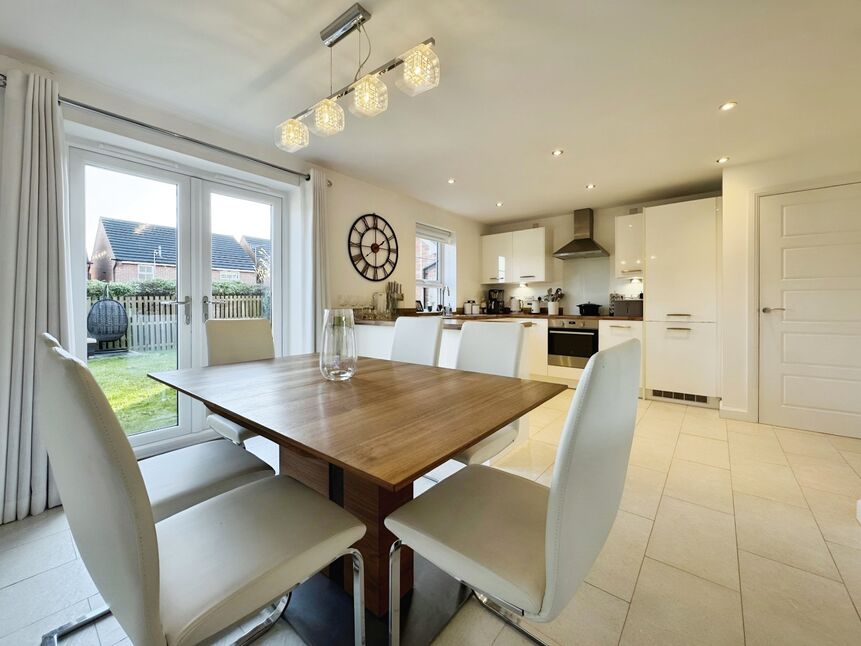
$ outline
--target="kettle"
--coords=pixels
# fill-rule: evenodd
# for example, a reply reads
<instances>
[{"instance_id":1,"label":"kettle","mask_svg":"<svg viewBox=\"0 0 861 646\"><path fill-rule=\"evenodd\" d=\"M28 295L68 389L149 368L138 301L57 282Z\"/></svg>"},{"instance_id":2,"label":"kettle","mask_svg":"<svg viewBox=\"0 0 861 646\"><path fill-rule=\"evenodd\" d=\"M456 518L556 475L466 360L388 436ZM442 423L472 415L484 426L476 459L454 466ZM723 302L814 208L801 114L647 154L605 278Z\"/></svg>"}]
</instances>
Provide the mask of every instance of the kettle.
<instances>
[{"instance_id":1,"label":"kettle","mask_svg":"<svg viewBox=\"0 0 861 646\"><path fill-rule=\"evenodd\" d=\"M521 300L515 297L511 297L509 305L510 310L517 313L521 312L523 306Z\"/></svg>"},{"instance_id":2,"label":"kettle","mask_svg":"<svg viewBox=\"0 0 861 646\"><path fill-rule=\"evenodd\" d=\"M532 301L531 312L535 314L541 314L541 300L539 296Z\"/></svg>"}]
</instances>

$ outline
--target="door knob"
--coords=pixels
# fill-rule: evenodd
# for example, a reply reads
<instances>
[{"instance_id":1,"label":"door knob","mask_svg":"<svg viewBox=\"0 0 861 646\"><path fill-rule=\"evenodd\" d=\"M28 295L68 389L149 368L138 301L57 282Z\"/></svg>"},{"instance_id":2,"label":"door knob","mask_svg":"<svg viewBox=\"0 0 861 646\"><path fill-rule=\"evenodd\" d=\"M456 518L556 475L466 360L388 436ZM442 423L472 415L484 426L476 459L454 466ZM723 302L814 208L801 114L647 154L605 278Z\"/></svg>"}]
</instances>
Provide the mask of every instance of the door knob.
<instances>
[{"instance_id":1,"label":"door knob","mask_svg":"<svg viewBox=\"0 0 861 646\"><path fill-rule=\"evenodd\" d=\"M786 308L780 307L774 307L776 308L768 307L763 307L761 311L766 314L777 311L786 311Z\"/></svg>"}]
</instances>

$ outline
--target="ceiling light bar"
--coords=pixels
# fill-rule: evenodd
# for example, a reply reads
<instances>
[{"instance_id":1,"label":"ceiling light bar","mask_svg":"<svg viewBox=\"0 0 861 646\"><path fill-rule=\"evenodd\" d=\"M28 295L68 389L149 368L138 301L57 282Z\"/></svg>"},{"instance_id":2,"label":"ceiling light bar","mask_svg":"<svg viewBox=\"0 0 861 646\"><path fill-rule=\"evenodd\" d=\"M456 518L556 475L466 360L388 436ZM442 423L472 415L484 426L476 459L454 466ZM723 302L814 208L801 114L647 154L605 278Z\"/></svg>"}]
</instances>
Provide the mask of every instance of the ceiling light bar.
<instances>
[{"instance_id":1,"label":"ceiling light bar","mask_svg":"<svg viewBox=\"0 0 861 646\"><path fill-rule=\"evenodd\" d=\"M359 3L355 3L319 33L324 45L331 48L350 33L366 22L371 19L371 13L364 8Z\"/></svg>"},{"instance_id":2,"label":"ceiling light bar","mask_svg":"<svg viewBox=\"0 0 861 646\"><path fill-rule=\"evenodd\" d=\"M397 68L403 64L403 59L399 56L391 59L377 68L366 74L366 76L371 76L384 74ZM357 82L351 82L350 84L329 95L327 99L335 101L353 92ZM292 117L292 119L301 119L312 113L317 104L315 104L304 109ZM422 41L421 45L435 46L435 39L432 37Z\"/></svg>"}]
</instances>

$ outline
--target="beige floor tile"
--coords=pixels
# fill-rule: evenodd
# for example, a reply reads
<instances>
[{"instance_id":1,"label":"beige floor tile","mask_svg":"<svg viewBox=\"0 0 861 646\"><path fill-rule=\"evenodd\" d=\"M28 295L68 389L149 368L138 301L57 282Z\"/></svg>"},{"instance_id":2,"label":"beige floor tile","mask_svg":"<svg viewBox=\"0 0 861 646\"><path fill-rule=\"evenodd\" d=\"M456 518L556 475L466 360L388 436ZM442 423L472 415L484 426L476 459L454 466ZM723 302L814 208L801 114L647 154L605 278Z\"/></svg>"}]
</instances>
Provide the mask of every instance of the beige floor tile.
<instances>
[{"instance_id":1,"label":"beige floor tile","mask_svg":"<svg viewBox=\"0 0 861 646\"><path fill-rule=\"evenodd\" d=\"M620 509L635 514L649 518L654 519L658 508L666 477L664 472L641 467L631 464L628 468L625 486L620 504Z\"/></svg>"},{"instance_id":2,"label":"beige floor tile","mask_svg":"<svg viewBox=\"0 0 861 646\"><path fill-rule=\"evenodd\" d=\"M827 543L829 548L849 594L852 599L857 610L861 614L861 550L834 543Z\"/></svg>"},{"instance_id":3,"label":"beige floor tile","mask_svg":"<svg viewBox=\"0 0 861 646\"><path fill-rule=\"evenodd\" d=\"M842 456L850 465L856 473L857 475L861 476L861 453L856 453L848 451L841 451Z\"/></svg>"},{"instance_id":4,"label":"beige floor tile","mask_svg":"<svg viewBox=\"0 0 861 646\"><path fill-rule=\"evenodd\" d=\"M763 433L770 434L774 428L768 425L751 422L732 420L727 420L727 431L751 434L761 434Z\"/></svg>"},{"instance_id":5,"label":"beige floor tile","mask_svg":"<svg viewBox=\"0 0 861 646\"><path fill-rule=\"evenodd\" d=\"M722 468L729 469L729 458L727 442L690 435L682 434L678 440L675 453L676 458Z\"/></svg>"},{"instance_id":6,"label":"beige floor tile","mask_svg":"<svg viewBox=\"0 0 861 646\"><path fill-rule=\"evenodd\" d=\"M680 423L671 422L661 419L649 419L648 414L644 419L637 424L635 431L638 436L653 438L659 440L675 442L680 432Z\"/></svg>"},{"instance_id":7,"label":"beige floor tile","mask_svg":"<svg viewBox=\"0 0 861 646\"><path fill-rule=\"evenodd\" d=\"M6 550L0 551L0 589L7 586L76 559L77 555L70 531L66 530L54 534L50 534L37 539Z\"/></svg>"},{"instance_id":8,"label":"beige floor tile","mask_svg":"<svg viewBox=\"0 0 861 646\"><path fill-rule=\"evenodd\" d=\"M476 644L476 646L490 646L502 631L504 624L501 620L483 607L478 601L473 598L468 601L433 642L434 646L458 646L464 644Z\"/></svg>"},{"instance_id":9,"label":"beige floor tile","mask_svg":"<svg viewBox=\"0 0 861 646\"><path fill-rule=\"evenodd\" d=\"M687 408L684 404L677 404L666 402L652 401L649 407L648 412L655 416L661 416L669 418L683 417L686 412Z\"/></svg>"},{"instance_id":10,"label":"beige floor tile","mask_svg":"<svg viewBox=\"0 0 861 646\"><path fill-rule=\"evenodd\" d=\"M833 542L856 548L861 550L861 526L856 517L856 508L857 500L853 497L840 495L811 488L803 487L803 492L826 541Z\"/></svg>"},{"instance_id":11,"label":"beige floor tile","mask_svg":"<svg viewBox=\"0 0 861 646\"><path fill-rule=\"evenodd\" d=\"M856 645L861 643L861 622L843 584L741 550L739 554L746 639L748 646L796 645Z\"/></svg>"},{"instance_id":12,"label":"beige floor tile","mask_svg":"<svg viewBox=\"0 0 861 646\"><path fill-rule=\"evenodd\" d=\"M738 591L737 551L733 516L664 495L660 504L646 553L650 557L716 583Z\"/></svg>"},{"instance_id":13,"label":"beige floor tile","mask_svg":"<svg viewBox=\"0 0 861 646\"><path fill-rule=\"evenodd\" d=\"M854 438L831 435L827 435L827 437L834 447L841 451L846 451L856 453L861 453L861 438Z\"/></svg>"},{"instance_id":14,"label":"beige floor tile","mask_svg":"<svg viewBox=\"0 0 861 646\"><path fill-rule=\"evenodd\" d=\"M846 462L838 463L828 459L818 458L794 454L787 454L787 459L800 485L834 493L861 498L861 479Z\"/></svg>"},{"instance_id":15,"label":"beige floor tile","mask_svg":"<svg viewBox=\"0 0 861 646\"><path fill-rule=\"evenodd\" d=\"M563 415L562 417L551 422L542 428L536 433L532 435L532 439L555 446L559 445L564 428L565 416Z\"/></svg>"},{"instance_id":16,"label":"beige floor tile","mask_svg":"<svg viewBox=\"0 0 861 646\"><path fill-rule=\"evenodd\" d=\"M684 433L723 441L727 441L726 423L722 420L696 416L686 415L681 426L681 432Z\"/></svg>"},{"instance_id":17,"label":"beige floor tile","mask_svg":"<svg viewBox=\"0 0 861 646\"><path fill-rule=\"evenodd\" d=\"M689 646L693 644L722 646L743 645L744 639L740 598L739 593L646 557L620 642L621 646Z\"/></svg>"},{"instance_id":18,"label":"beige floor tile","mask_svg":"<svg viewBox=\"0 0 861 646\"><path fill-rule=\"evenodd\" d=\"M530 430L533 434L553 421L564 417L564 413L556 409L545 408L546 405L538 408L528 414Z\"/></svg>"},{"instance_id":19,"label":"beige floor tile","mask_svg":"<svg viewBox=\"0 0 861 646\"><path fill-rule=\"evenodd\" d=\"M738 547L749 552L829 578L840 581L839 574L812 513L806 509L737 492L735 496L735 510Z\"/></svg>"},{"instance_id":20,"label":"beige floor tile","mask_svg":"<svg viewBox=\"0 0 861 646\"><path fill-rule=\"evenodd\" d=\"M573 398L574 390L570 388L556 396L545 404L544 406L548 408L567 413L570 407Z\"/></svg>"},{"instance_id":21,"label":"beige floor tile","mask_svg":"<svg viewBox=\"0 0 861 646\"><path fill-rule=\"evenodd\" d=\"M774 433L770 429L765 432L751 433L728 430L728 441L731 459L744 459L787 466L788 464L784 453Z\"/></svg>"},{"instance_id":22,"label":"beige floor tile","mask_svg":"<svg viewBox=\"0 0 861 646\"><path fill-rule=\"evenodd\" d=\"M747 459L733 457L731 445L731 470L732 486L734 491L757 496L805 508L809 507L790 467Z\"/></svg>"},{"instance_id":23,"label":"beige floor tile","mask_svg":"<svg viewBox=\"0 0 861 646\"><path fill-rule=\"evenodd\" d=\"M0 551L16 547L25 542L31 541L48 535L68 530L69 526L62 508L55 508L34 516L30 516L22 520L0 525Z\"/></svg>"},{"instance_id":24,"label":"beige floor tile","mask_svg":"<svg viewBox=\"0 0 861 646\"><path fill-rule=\"evenodd\" d=\"M501 469L532 480L539 478L555 460L556 448L545 443L530 439L520 447L511 451L497 462L493 463L493 467Z\"/></svg>"},{"instance_id":25,"label":"beige floor tile","mask_svg":"<svg viewBox=\"0 0 861 646\"><path fill-rule=\"evenodd\" d=\"M664 494L689 502L727 513L733 513L733 501L730 472L725 469L679 459L674 459L671 465L664 490Z\"/></svg>"},{"instance_id":26,"label":"beige floor tile","mask_svg":"<svg viewBox=\"0 0 861 646\"><path fill-rule=\"evenodd\" d=\"M619 640L628 610L627 603L588 584L582 584L573 599L565 609L553 622L540 624L532 623L530 627L545 636L555 643L565 646L573 644L588 646L615 646Z\"/></svg>"},{"instance_id":27,"label":"beige floor tile","mask_svg":"<svg viewBox=\"0 0 861 646\"><path fill-rule=\"evenodd\" d=\"M699 406L687 405L685 412L686 417L696 417L702 419L721 420L718 409Z\"/></svg>"},{"instance_id":28,"label":"beige floor tile","mask_svg":"<svg viewBox=\"0 0 861 646\"><path fill-rule=\"evenodd\" d=\"M90 606L85 599L51 614L0 638L0 646L16 646L40 644L42 635L71 621L85 614L90 611ZM83 628L60 641L61 646L102 646L95 627Z\"/></svg>"},{"instance_id":29,"label":"beige floor tile","mask_svg":"<svg viewBox=\"0 0 861 646\"><path fill-rule=\"evenodd\" d=\"M839 453L830 442L827 435L797 430L775 427L774 431L785 453L789 453L831 460L840 463L844 462Z\"/></svg>"},{"instance_id":30,"label":"beige floor tile","mask_svg":"<svg viewBox=\"0 0 861 646\"><path fill-rule=\"evenodd\" d=\"M535 481L549 488L551 485L553 474L555 464L551 464Z\"/></svg>"},{"instance_id":31,"label":"beige floor tile","mask_svg":"<svg viewBox=\"0 0 861 646\"><path fill-rule=\"evenodd\" d=\"M675 446L675 442L655 439L650 437L639 437L635 435L632 446L629 464L652 469L664 472L668 471L672 459Z\"/></svg>"},{"instance_id":32,"label":"beige floor tile","mask_svg":"<svg viewBox=\"0 0 861 646\"><path fill-rule=\"evenodd\" d=\"M534 646L534 642L514 628L510 626L506 625L494 641L492 646Z\"/></svg>"},{"instance_id":33,"label":"beige floor tile","mask_svg":"<svg viewBox=\"0 0 861 646\"><path fill-rule=\"evenodd\" d=\"M620 510L602 550L585 580L590 584L627 601L631 600L652 527L652 521Z\"/></svg>"}]
</instances>

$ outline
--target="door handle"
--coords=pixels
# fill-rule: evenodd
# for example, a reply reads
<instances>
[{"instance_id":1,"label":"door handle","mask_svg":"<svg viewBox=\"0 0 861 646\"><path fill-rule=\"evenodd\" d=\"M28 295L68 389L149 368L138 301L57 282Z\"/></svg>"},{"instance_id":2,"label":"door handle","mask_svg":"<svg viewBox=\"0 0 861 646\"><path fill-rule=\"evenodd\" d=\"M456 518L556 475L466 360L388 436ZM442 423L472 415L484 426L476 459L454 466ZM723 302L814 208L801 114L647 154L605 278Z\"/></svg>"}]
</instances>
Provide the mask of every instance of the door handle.
<instances>
[{"instance_id":1,"label":"door handle","mask_svg":"<svg viewBox=\"0 0 861 646\"><path fill-rule=\"evenodd\" d=\"M209 304L225 304L229 301L215 299L205 294L202 298L202 315L204 323L209 319Z\"/></svg>"},{"instance_id":2,"label":"door handle","mask_svg":"<svg viewBox=\"0 0 861 646\"><path fill-rule=\"evenodd\" d=\"M768 307L763 307L761 311L766 314L777 311L786 311L786 308L780 307L774 307L776 308Z\"/></svg>"},{"instance_id":3,"label":"door handle","mask_svg":"<svg viewBox=\"0 0 861 646\"><path fill-rule=\"evenodd\" d=\"M160 304L162 306L173 305L182 306L186 306L185 313L185 321L186 325L191 325L191 308L189 307L192 303L191 296L186 296L183 300L165 301L161 301Z\"/></svg>"}]
</instances>

